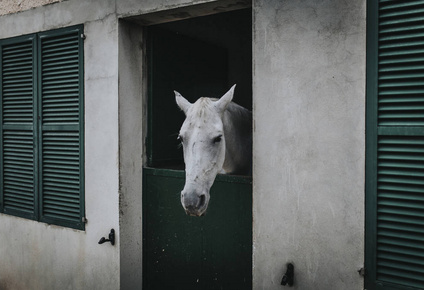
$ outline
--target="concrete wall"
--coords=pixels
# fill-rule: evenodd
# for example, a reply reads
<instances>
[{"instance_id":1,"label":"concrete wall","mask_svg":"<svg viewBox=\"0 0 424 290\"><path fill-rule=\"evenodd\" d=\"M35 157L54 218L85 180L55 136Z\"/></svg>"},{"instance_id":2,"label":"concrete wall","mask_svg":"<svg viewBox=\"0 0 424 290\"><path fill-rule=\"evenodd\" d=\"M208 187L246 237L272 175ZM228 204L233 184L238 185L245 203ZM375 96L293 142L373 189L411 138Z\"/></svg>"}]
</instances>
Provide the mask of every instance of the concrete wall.
<instances>
[{"instance_id":1,"label":"concrete wall","mask_svg":"<svg viewBox=\"0 0 424 290\"><path fill-rule=\"evenodd\" d=\"M254 113L253 230L253 289L281 289L280 283L287 261L295 264L295 289L362 289L363 281L356 271L363 266L364 242L365 38L365 1L313 0L253 0L253 109ZM15 14L0 17L0 38L4 38L81 23L85 24L85 130L86 214L88 221L85 231L78 231L0 214L0 289L129 289L141 284L141 200L140 195L142 154L144 97L142 33L140 27L117 19L154 12L154 18L140 18L140 22L164 19L161 10L207 3L228 5L227 1L154 0L150 1L126 0L67 0ZM101 237L106 236L111 228L115 228L118 237L117 246L96 244ZM203 13L215 11L210 5Z\"/></svg>"},{"instance_id":2,"label":"concrete wall","mask_svg":"<svg viewBox=\"0 0 424 290\"><path fill-rule=\"evenodd\" d=\"M3 0L5 1L0 1L0 15L8 14L22 11L30 9L36 7L49 4L60 1L58 0Z\"/></svg>"},{"instance_id":3,"label":"concrete wall","mask_svg":"<svg viewBox=\"0 0 424 290\"><path fill-rule=\"evenodd\" d=\"M121 259L121 289L137 289L141 287L142 280L142 171L144 151L145 129L146 100L143 96L146 90L144 58L145 51L144 46L142 27L121 20L119 27L119 102L120 170L120 219L121 247L120 251Z\"/></svg>"},{"instance_id":4,"label":"concrete wall","mask_svg":"<svg viewBox=\"0 0 424 290\"><path fill-rule=\"evenodd\" d=\"M85 197L87 225L85 231L79 231L0 214L0 289L26 290L31 289L118 289L120 280L119 238L115 247L108 244L98 245L99 238L106 236L113 227L119 237L119 172L118 113L118 22L114 13L115 1L94 1L72 0L45 6L15 14L0 16L0 38L4 38L77 24L84 23L86 38L84 45L85 65Z\"/></svg>"},{"instance_id":5,"label":"concrete wall","mask_svg":"<svg viewBox=\"0 0 424 290\"><path fill-rule=\"evenodd\" d=\"M295 289L363 289L363 280L357 271L364 264L364 208L365 74L365 1L313 0L296 1L258 0L254 2L253 79L254 141L253 210L254 222L253 289L281 289L280 283L287 261L295 265Z\"/></svg>"}]
</instances>

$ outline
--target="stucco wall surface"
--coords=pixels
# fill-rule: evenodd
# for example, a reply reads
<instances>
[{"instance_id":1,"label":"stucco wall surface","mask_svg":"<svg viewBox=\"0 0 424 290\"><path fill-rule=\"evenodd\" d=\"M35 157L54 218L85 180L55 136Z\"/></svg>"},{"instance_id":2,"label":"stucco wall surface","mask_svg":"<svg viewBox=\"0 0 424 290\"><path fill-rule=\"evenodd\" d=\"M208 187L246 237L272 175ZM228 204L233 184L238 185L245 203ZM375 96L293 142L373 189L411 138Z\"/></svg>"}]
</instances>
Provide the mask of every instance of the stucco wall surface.
<instances>
[{"instance_id":1,"label":"stucco wall surface","mask_svg":"<svg viewBox=\"0 0 424 290\"><path fill-rule=\"evenodd\" d=\"M289 261L295 265L295 289L363 289L363 279L356 271L363 266L364 252L364 202L365 80L365 1L313 0L266 0L258 0L254 2L253 79L254 141L253 210L254 222L253 277L254 289L281 289L280 281Z\"/></svg>"},{"instance_id":2,"label":"stucco wall surface","mask_svg":"<svg viewBox=\"0 0 424 290\"><path fill-rule=\"evenodd\" d=\"M60 1L61 0L1 0L0 3L0 15L8 14L10 13L14 13L30 9L36 7L45 5L53 3Z\"/></svg>"},{"instance_id":3,"label":"stucco wall surface","mask_svg":"<svg viewBox=\"0 0 424 290\"><path fill-rule=\"evenodd\" d=\"M364 242L365 44L365 1L315 0L253 0L253 111L254 115L253 226L253 289L282 289L280 283L287 261L295 264L295 289L362 289L363 281L356 271L363 266ZM140 283L140 269L122 273L141 262L140 229L135 229L141 218L136 190L142 182L137 177L141 170L138 161L143 149L136 144L141 134L130 135L132 130L141 130L143 116L137 114L143 105L140 95L144 88L133 74L141 73L142 45L138 27L119 26L118 18L215 1L163 0L159 1L117 0L68 0L0 17L0 39L83 23L85 31L85 184L86 216L88 220L85 231L73 230L0 214L0 289L115 289ZM97 245L98 240L112 229L116 230L118 238L115 248L109 244ZM139 45L136 50L128 49L128 45ZM125 241L121 249L120 238L131 239ZM121 276L128 280L128 284L121 282Z\"/></svg>"},{"instance_id":4,"label":"stucco wall surface","mask_svg":"<svg viewBox=\"0 0 424 290\"><path fill-rule=\"evenodd\" d=\"M85 232L46 224L6 215L0 214L0 290L55 289L119 289L120 278L119 233L119 159L118 126L118 20L114 13L115 1L91 1L73 0L66 1L0 17L0 38L4 38L79 24L83 24L86 37L84 42L85 130L85 206L87 222ZM98 241L103 236L107 237L113 227L118 237L116 247L108 243L99 246Z\"/></svg>"},{"instance_id":5,"label":"stucco wall surface","mask_svg":"<svg viewBox=\"0 0 424 290\"><path fill-rule=\"evenodd\" d=\"M143 101L143 95L146 88L145 81L144 51L142 27L134 24L121 21L119 28L119 121L120 147L120 221L121 243L120 255L121 259L121 289L139 289L142 284L142 177L144 141L146 133L144 119L147 105Z\"/></svg>"},{"instance_id":6,"label":"stucco wall surface","mask_svg":"<svg viewBox=\"0 0 424 290\"><path fill-rule=\"evenodd\" d=\"M125 17L136 15L138 15L172 9L202 4L208 3L219 2L216 0L158 0L160 1L152 0L146 0L142 1L136 0L124 0L126 1L117 0L117 12L120 16ZM221 0L220 3L228 1L226 0Z\"/></svg>"}]
</instances>

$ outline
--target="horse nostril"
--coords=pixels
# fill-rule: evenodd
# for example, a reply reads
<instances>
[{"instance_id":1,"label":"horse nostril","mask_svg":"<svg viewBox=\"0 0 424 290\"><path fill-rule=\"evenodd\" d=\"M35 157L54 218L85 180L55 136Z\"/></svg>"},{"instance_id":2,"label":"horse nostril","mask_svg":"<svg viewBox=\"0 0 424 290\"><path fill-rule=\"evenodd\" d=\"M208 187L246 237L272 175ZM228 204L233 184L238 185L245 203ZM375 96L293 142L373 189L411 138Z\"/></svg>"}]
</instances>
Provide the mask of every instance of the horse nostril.
<instances>
[{"instance_id":1,"label":"horse nostril","mask_svg":"<svg viewBox=\"0 0 424 290\"><path fill-rule=\"evenodd\" d=\"M205 202L206 198L204 194L202 194L201 196L200 194L199 208L203 207L205 204Z\"/></svg>"}]
</instances>

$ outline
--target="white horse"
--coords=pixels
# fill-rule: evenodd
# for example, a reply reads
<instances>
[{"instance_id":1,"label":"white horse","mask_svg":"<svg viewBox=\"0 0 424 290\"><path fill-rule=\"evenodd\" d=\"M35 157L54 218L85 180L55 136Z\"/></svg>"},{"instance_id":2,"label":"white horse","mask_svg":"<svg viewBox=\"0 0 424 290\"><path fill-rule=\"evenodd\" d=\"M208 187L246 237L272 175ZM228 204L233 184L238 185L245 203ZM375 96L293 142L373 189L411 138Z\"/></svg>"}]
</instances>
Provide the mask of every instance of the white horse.
<instances>
[{"instance_id":1,"label":"white horse","mask_svg":"<svg viewBox=\"0 0 424 290\"><path fill-rule=\"evenodd\" d=\"M252 161L252 115L250 111L232 102L235 85L219 99L200 98L193 104L186 100L182 95L175 91L176 103L185 114L186 118L180 130L178 138L183 146L186 177L185 185L181 193L181 203L187 214L194 216L203 216L206 210L210 199L209 191L218 173L231 174L250 174Z\"/></svg>"}]
</instances>

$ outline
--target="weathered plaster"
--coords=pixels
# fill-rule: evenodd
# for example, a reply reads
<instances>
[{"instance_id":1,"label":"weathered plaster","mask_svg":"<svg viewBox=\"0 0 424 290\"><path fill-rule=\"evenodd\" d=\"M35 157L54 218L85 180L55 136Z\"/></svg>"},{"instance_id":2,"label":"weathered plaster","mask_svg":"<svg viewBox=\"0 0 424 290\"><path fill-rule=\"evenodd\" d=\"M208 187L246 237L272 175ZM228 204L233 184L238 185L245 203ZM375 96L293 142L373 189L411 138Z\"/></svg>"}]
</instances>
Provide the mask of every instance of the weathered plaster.
<instances>
[{"instance_id":1,"label":"weathered plaster","mask_svg":"<svg viewBox=\"0 0 424 290\"><path fill-rule=\"evenodd\" d=\"M254 266L253 275L254 289L280 289L280 283L287 261L295 264L295 289L362 289L362 279L356 271L363 265L364 229L364 190L365 92L365 1L353 2L330 0L310 1L254 1L253 103L254 113L254 209Z\"/></svg>"},{"instance_id":2,"label":"weathered plaster","mask_svg":"<svg viewBox=\"0 0 424 290\"><path fill-rule=\"evenodd\" d=\"M144 120L146 111L145 104L146 100L143 96L146 90L145 82L146 78L145 74L144 57L145 52L143 35L141 26L121 21L119 28L119 125L120 147L120 215L121 247L120 251L121 261L121 289L138 289L142 283L142 177L144 138L146 133Z\"/></svg>"},{"instance_id":3,"label":"weathered plaster","mask_svg":"<svg viewBox=\"0 0 424 290\"><path fill-rule=\"evenodd\" d=\"M120 281L119 228L119 178L118 109L118 21L113 13L115 6L113 1L87 1L73 0L40 7L23 12L0 17L0 37L5 38L77 24L83 23L86 37L84 44L85 134L85 206L87 222L85 231L79 231L0 214L0 289L118 289ZM118 237L116 246L97 244L100 238L108 235L111 228L115 229Z\"/></svg>"},{"instance_id":4,"label":"weathered plaster","mask_svg":"<svg viewBox=\"0 0 424 290\"><path fill-rule=\"evenodd\" d=\"M253 108L254 116L253 229L254 247L253 289L281 289L280 282L286 263L290 261L295 264L295 289L362 289L363 281L356 271L363 266L364 228L365 52L365 1L313 0L258 0L253 2ZM139 65L142 51L129 49L128 45L139 44L138 28L119 24L118 18L206 3L225 3L216 1L164 0L159 1L117 0L68 0L0 17L0 39L77 24L85 24L85 130L86 214L88 221L85 232L73 230L0 214L0 289L116 289L140 283L141 260L140 229L135 227L141 219L141 208L139 196L141 162L140 134L131 135L131 130L139 131L144 117L142 110L143 81L133 75L143 72ZM96 244L101 237L106 236L112 227L117 231L117 246ZM124 271L136 267L130 272Z\"/></svg>"},{"instance_id":5,"label":"weathered plaster","mask_svg":"<svg viewBox=\"0 0 424 290\"><path fill-rule=\"evenodd\" d=\"M0 15L2 15L19 12L23 11L40 6L51 4L59 1L61 0L2 0L4 1L0 1Z\"/></svg>"}]
</instances>

